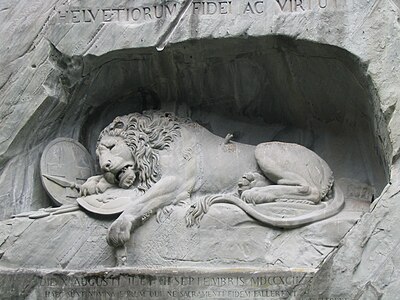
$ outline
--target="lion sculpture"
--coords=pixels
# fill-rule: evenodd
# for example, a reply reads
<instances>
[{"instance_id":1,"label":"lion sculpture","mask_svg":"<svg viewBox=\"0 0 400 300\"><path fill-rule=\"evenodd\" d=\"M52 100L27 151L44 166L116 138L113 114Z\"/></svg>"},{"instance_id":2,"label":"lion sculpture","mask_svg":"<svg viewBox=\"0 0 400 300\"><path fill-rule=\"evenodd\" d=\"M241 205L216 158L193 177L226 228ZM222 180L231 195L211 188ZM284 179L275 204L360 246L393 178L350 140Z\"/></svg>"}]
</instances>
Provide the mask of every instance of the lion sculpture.
<instances>
[{"instance_id":1,"label":"lion sculpture","mask_svg":"<svg viewBox=\"0 0 400 300\"><path fill-rule=\"evenodd\" d=\"M107 188L117 186L125 189L136 188L143 192L133 200L130 205L109 228L107 240L111 246L122 247L130 238L130 233L152 214L164 208L185 201L191 201L191 205L187 213L187 225L197 224L213 203L229 203L237 206L253 218L267 225L282 228L294 228L333 216L341 210L344 204L343 194L334 184L333 174L327 163L311 150L297 144L278 142L267 142L254 146L230 141L229 136L225 139L215 135L195 122L178 118L172 114L158 111L147 111L118 117L101 132L98 141L96 151L103 174L89 178L82 186L81 194L86 195L104 192ZM273 216L260 213L256 208L257 204L282 202L286 205L301 205L303 209L309 207L305 214L294 216ZM321 209L315 209L315 204L322 205Z\"/></svg>"}]
</instances>

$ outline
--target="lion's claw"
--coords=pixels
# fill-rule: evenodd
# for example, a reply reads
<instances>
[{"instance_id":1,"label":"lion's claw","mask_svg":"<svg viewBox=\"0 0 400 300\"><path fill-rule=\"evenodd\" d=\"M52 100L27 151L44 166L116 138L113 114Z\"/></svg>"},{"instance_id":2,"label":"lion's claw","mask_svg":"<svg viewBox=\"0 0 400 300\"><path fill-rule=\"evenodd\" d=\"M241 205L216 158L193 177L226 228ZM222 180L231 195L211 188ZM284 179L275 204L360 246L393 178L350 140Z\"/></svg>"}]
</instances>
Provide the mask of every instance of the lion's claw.
<instances>
[{"instance_id":1,"label":"lion's claw","mask_svg":"<svg viewBox=\"0 0 400 300\"><path fill-rule=\"evenodd\" d=\"M80 189L80 195L82 196L86 196L97 193L96 192L96 187L98 183L99 182L95 179L97 178L90 177L84 184L83 183Z\"/></svg>"},{"instance_id":2,"label":"lion's claw","mask_svg":"<svg viewBox=\"0 0 400 300\"><path fill-rule=\"evenodd\" d=\"M83 197L91 195L104 193L106 190L113 186L113 185L107 182L103 176L94 176L90 178L83 184L82 185L80 189L80 196L84 196Z\"/></svg>"},{"instance_id":3,"label":"lion's claw","mask_svg":"<svg viewBox=\"0 0 400 300\"><path fill-rule=\"evenodd\" d=\"M85 184L83 184L80 191L80 195L83 196L88 196L90 195L95 194L96 187L91 185L93 184L91 183L87 184L86 182Z\"/></svg>"},{"instance_id":4,"label":"lion's claw","mask_svg":"<svg viewBox=\"0 0 400 300\"><path fill-rule=\"evenodd\" d=\"M110 246L115 247L122 247L130 238L130 233L132 226L131 218L121 215L118 219L114 221L108 231L107 237L107 241Z\"/></svg>"},{"instance_id":5,"label":"lion's claw","mask_svg":"<svg viewBox=\"0 0 400 300\"><path fill-rule=\"evenodd\" d=\"M250 204L256 204L253 193L251 192L253 191L247 190L245 191L243 191L241 195L241 199L247 203Z\"/></svg>"}]
</instances>

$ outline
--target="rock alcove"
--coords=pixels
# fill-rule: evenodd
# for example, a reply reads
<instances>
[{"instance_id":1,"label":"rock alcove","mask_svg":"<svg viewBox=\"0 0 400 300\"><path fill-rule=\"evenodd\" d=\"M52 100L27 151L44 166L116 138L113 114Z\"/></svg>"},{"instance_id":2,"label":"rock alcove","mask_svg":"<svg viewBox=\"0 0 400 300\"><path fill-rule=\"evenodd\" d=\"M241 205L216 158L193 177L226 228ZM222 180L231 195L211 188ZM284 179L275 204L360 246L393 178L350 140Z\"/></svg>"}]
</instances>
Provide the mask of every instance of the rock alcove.
<instances>
[{"instance_id":1,"label":"rock alcove","mask_svg":"<svg viewBox=\"0 0 400 300\"><path fill-rule=\"evenodd\" d=\"M314 150L330 164L338 181L344 179L346 193L367 202L378 196L388 180L392 151L387 126L373 82L367 74L367 64L349 52L334 46L281 36L263 36L205 40L191 40L170 45L159 53L154 47L116 50L102 55L67 56L51 45L49 59L51 68L43 85L47 97L31 116L23 128L18 131L4 158L1 190L3 199L0 205L3 219L24 211L50 206L51 202L41 185L39 171L39 160L44 147L56 137L68 137L81 141L95 157L94 149L99 132L116 116L146 109L161 109L174 112L183 117L190 117L221 137L233 132L235 141L253 144L274 140L300 143ZM8 186L14 186L11 194Z\"/></svg>"},{"instance_id":2,"label":"rock alcove","mask_svg":"<svg viewBox=\"0 0 400 300\"><path fill-rule=\"evenodd\" d=\"M63 123L64 131L80 131L80 141L93 153L98 133L116 116L146 109L161 109L175 112L182 117L190 117L216 134L224 137L229 133L234 133L234 141L255 144L265 141L278 140L302 144L314 150L330 164L337 179L346 181L347 195L356 195L366 201L370 201L380 193L387 182L388 174L388 163L380 144L381 135L387 135L386 129L378 125L381 115L371 79L366 76L366 66L357 58L345 50L332 46L277 36L251 38L190 41L172 45L159 53L153 48L113 51L99 57L87 56L82 59L82 79L75 86L66 115L77 116Z\"/></svg>"},{"instance_id":3,"label":"rock alcove","mask_svg":"<svg viewBox=\"0 0 400 300\"><path fill-rule=\"evenodd\" d=\"M53 81L47 81L47 88L59 96L58 106L47 112L50 117L42 124L44 128L50 121L57 136L73 137L85 145L94 157L96 141L100 131L117 116L148 109L160 109L174 112L182 117L190 117L214 133L223 137L232 132L234 141L255 144L266 141L278 140L303 144L323 157L333 169L337 184L341 187L346 198L346 205L343 211L335 217L292 231L285 231L261 226L237 208L227 205L209 211L198 229L186 228L185 219L186 207L177 207L161 226L152 218L137 230L127 246L129 266L228 266L316 267L331 253L364 212L369 210L369 203L384 189L388 172L388 161L380 141L387 139L387 131L380 112L372 81L366 74L366 65L345 50L331 46L279 36L190 41L171 45L160 53L153 48L130 49L113 51L100 56L66 56L51 45L50 60L55 67ZM56 230L51 234L63 236L63 247L59 246L63 268L82 268L80 256L94 246L80 237L96 233L95 243L100 252L84 265L89 268L98 266L115 266L112 250L106 243L104 237L112 219L88 218L82 211L63 216L39 220L31 230L36 232ZM21 264L21 260L28 261L27 266L37 266L54 251L46 247L33 258L22 242L15 246L25 254L14 257L11 252L3 258L4 265L13 267ZM73 255L64 255L70 248L71 240L81 245L80 250ZM24 239L41 244L42 240L28 230L24 235ZM47 267L55 267L60 262L56 259L45 262ZM44 146L55 137L48 135L41 140ZM49 206L49 199L42 197L42 206ZM61 234L57 233L58 228L64 228ZM81 224L90 224L82 229Z\"/></svg>"}]
</instances>

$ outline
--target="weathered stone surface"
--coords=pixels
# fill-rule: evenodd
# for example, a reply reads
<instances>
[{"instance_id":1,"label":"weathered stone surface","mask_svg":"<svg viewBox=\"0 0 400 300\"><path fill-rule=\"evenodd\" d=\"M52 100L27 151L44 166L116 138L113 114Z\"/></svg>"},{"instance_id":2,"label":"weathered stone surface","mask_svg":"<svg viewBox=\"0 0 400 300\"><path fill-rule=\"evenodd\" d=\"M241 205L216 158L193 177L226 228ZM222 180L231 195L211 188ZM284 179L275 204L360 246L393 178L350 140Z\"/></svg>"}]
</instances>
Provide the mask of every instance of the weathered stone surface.
<instances>
[{"instance_id":1,"label":"weathered stone surface","mask_svg":"<svg viewBox=\"0 0 400 300\"><path fill-rule=\"evenodd\" d=\"M204 217L200 227L188 228L185 222L186 206L177 207L158 223L154 217L136 230L127 246L127 265L131 267L193 267L197 268L210 267L228 267L303 268L316 269L331 252L337 248L341 240L363 213L358 205L356 210L350 205L335 217L298 229L285 231L263 227L236 207L231 205L219 204ZM106 242L105 237L112 220L100 220L81 212L73 212L68 214L51 216L33 221L27 218L19 218L3 221L0 226L3 241L0 249L3 253L0 263L0 267L19 268L17 267L34 268L90 269L104 267L114 267L116 263L113 249Z\"/></svg>"},{"instance_id":2,"label":"weathered stone surface","mask_svg":"<svg viewBox=\"0 0 400 300\"><path fill-rule=\"evenodd\" d=\"M314 274L311 270L288 270L284 271L276 270L267 271L260 269L226 269L215 271L181 269L178 275L175 270L167 269L152 270L148 268L131 270L117 269L110 269L106 268L101 271L59 271L51 270L41 271L29 269L14 270L8 269L0 271L0 285L13 285L12 289L3 292L5 299L19 297L26 299L171 299L263 299L267 298L274 299L285 299L289 297L298 297L306 291L308 297L312 296L312 291L306 290L307 284Z\"/></svg>"},{"instance_id":3,"label":"weathered stone surface","mask_svg":"<svg viewBox=\"0 0 400 300\"><path fill-rule=\"evenodd\" d=\"M190 116L221 136L233 131L241 142L252 143L275 139L300 143L311 148L329 163L338 179L349 178L365 185L369 197L374 186L376 199L388 181L392 184L341 243L340 238L354 223L354 218L330 226L329 237L337 239L320 242L315 252L331 253L330 259L321 266L320 275L313 280L313 287L323 295L365 299L375 298L394 299L398 290L397 232L399 175L397 163L400 146L398 101L400 94L398 85L400 74L400 4L397 0L385 1L303 1L303 7L296 1L236 1L224 7L216 3L218 11L212 14L199 1L192 5L175 30L168 36L168 29L183 2L177 1L175 6L162 7L164 16L158 19L151 3L143 1L70 1L64 6L62 1L29 1L2 1L0 8L0 44L0 211L3 220L14 214L49 206L50 202L40 184L39 159L45 145L56 137L71 137L84 143L93 154L98 132L116 116L149 108L161 108L174 111L183 116ZM89 218L82 213L72 213L67 215L36 220L4 220L1 229L1 265L42 267L45 258L55 268L86 267L97 265L110 266L113 256L98 231L104 234L110 222ZM304 261L286 247L284 237L272 230L263 236L256 225L243 235L258 234L263 244L252 243L250 247L263 248L266 238L276 241L262 260L265 265L282 263L276 260L282 246L287 254L283 263L313 265L319 258ZM79 239L69 233L82 232L80 225L95 230L92 234L89 229L82 234L102 242L76 243L84 248L79 251L69 244L67 254L62 248L64 238ZM317 245L314 239L319 233L315 232L292 236L297 252L311 243ZM161 259L154 253L143 258L163 262L184 256L181 251L166 253L160 242L152 241L163 250ZM109 8L130 8L131 16L127 21L108 20ZM45 234L35 242L33 228L54 232L58 239L54 240ZM30 257L24 239L45 252L35 257L32 252ZM166 38L171 42L161 53L155 50ZM94 263L84 254L98 251ZM88 9L98 9L98 17L88 16ZM224 234L220 239L226 241L223 247L234 248ZM350 188L352 195L364 193L357 188ZM140 261L135 253L129 253L131 261ZM341 234L336 236L331 233L337 227ZM257 262L250 255L245 261ZM339 251L330 251L340 243ZM196 254L204 258L204 249ZM68 13L68 20L61 17ZM60 253L56 260L53 253Z\"/></svg>"},{"instance_id":4,"label":"weathered stone surface","mask_svg":"<svg viewBox=\"0 0 400 300\"><path fill-rule=\"evenodd\" d=\"M381 143L381 155L386 157L385 168L391 159L391 144L397 152L396 140L390 141L387 132L395 129L395 118L384 120L396 114L393 104L396 97L396 77L388 74L396 74L396 32L392 31L389 39L389 28L396 28L396 6L391 3L361 4L351 1L337 1L337 8L332 3L323 9L316 0L309 9L291 12L287 5L282 13L277 3L267 3L260 14L246 10L246 1L234 3L231 14L210 16L190 10L171 37L171 44L193 38L200 42L171 45L159 54L154 48L174 15L163 19L149 18L128 22L85 22L81 18L78 23L60 21L61 3L39 2L27 13L22 2L5 3L2 13L2 36L22 35L24 27L32 29L23 33L24 37L2 44L1 97L3 104L2 132L3 140L1 148L3 166L2 187L14 186L13 192L5 189L1 192L4 217L22 211L47 205L43 191L34 177L40 153L45 145L56 136L79 137L84 120L89 119L99 130L117 114L161 104L164 109L175 109L184 115L190 110L195 117L203 111L226 111L226 103L231 103L229 112L248 121L250 117L302 127L319 128L315 149L329 161L329 157L341 161L347 156L353 167L347 169L347 177L366 175L382 189L386 178L379 169L380 159L367 156L363 159L378 165L367 172L359 154L350 158L346 153L359 147L350 133L337 136L334 130L345 131L349 124L360 135L366 144ZM106 1L86 1L63 7L108 8ZM104 115L94 120L90 113L92 107L101 107ZM48 58L50 40L62 53ZM143 10L145 3L126 4L122 2L115 6L139 7ZM309 123L310 118L329 123L328 127ZM243 141L258 141L239 129ZM108 103L131 98L129 106ZM204 115L195 119L214 125ZM333 45L349 51L354 57L347 52L325 45ZM307 40L323 44L307 43L300 40ZM362 62L369 62L367 70ZM392 126L388 131L384 122ZM224 39L204 40L211 37ZM35 131L34 139L28 135ZM95 139L98 135L90 130ZM94 147L91 141L87 146Z\"/></svg>"}]
</instances>

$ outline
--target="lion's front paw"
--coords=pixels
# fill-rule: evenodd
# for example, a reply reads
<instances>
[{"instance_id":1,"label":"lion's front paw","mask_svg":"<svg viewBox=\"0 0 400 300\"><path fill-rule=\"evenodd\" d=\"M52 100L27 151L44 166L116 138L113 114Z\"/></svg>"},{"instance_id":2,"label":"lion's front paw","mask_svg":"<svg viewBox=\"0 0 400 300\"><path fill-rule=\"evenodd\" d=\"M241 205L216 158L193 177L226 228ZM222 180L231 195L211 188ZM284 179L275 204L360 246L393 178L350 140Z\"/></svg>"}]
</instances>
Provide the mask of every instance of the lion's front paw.
<instances>
[{"instance_id":1,"label":"lion's front paw","mask_svg":"<svg viewBox=\"0 0 400 300\"><path fill-rule=\"evenodd\" d=\"M93 181L89 180L87 181L81 185L80 191L80 195L82 196L86 196L91 195L96 193L97 182L92 180Z\"/></svg>"},{"instance_id":2,"label":"lion's front paw","mask_svg":"<svg viewBox=\"0 0 400 300\"><path fill-rule=\"evenodd\" d=\"M113 247L120 247L124 245L130 238L130 233L132 226L132 218L128 216L124 215L121 215L118 219L114 221L108 231L107 240L108 244Z\"/></svg>"},{"instance_id":3,"label":"lion's front paw","mask_svg":"<svg viewBox=\"0 0 400 300\"><path fill-rule=\"evenodd\" d=\"M83 196L87 196L95 194L99 194L103 193L108 189L113 186L113 185L108 182L107 182L105 178L101 176L95 176L90 178L83 184L82 185L80 189L80 195Z\"/></svg>"},{"instance_id":4,"label":"lion's front paw","mask_svg":"<svg viewBox=\"0 0 400 300\"><path fill-rule=\"evenodd\" d=\"M103 193L108 189L114 185L112 184L111 184L103 178L97 183L96 188L95 190L97 194Z\"/></svg>"}]
</instances>

